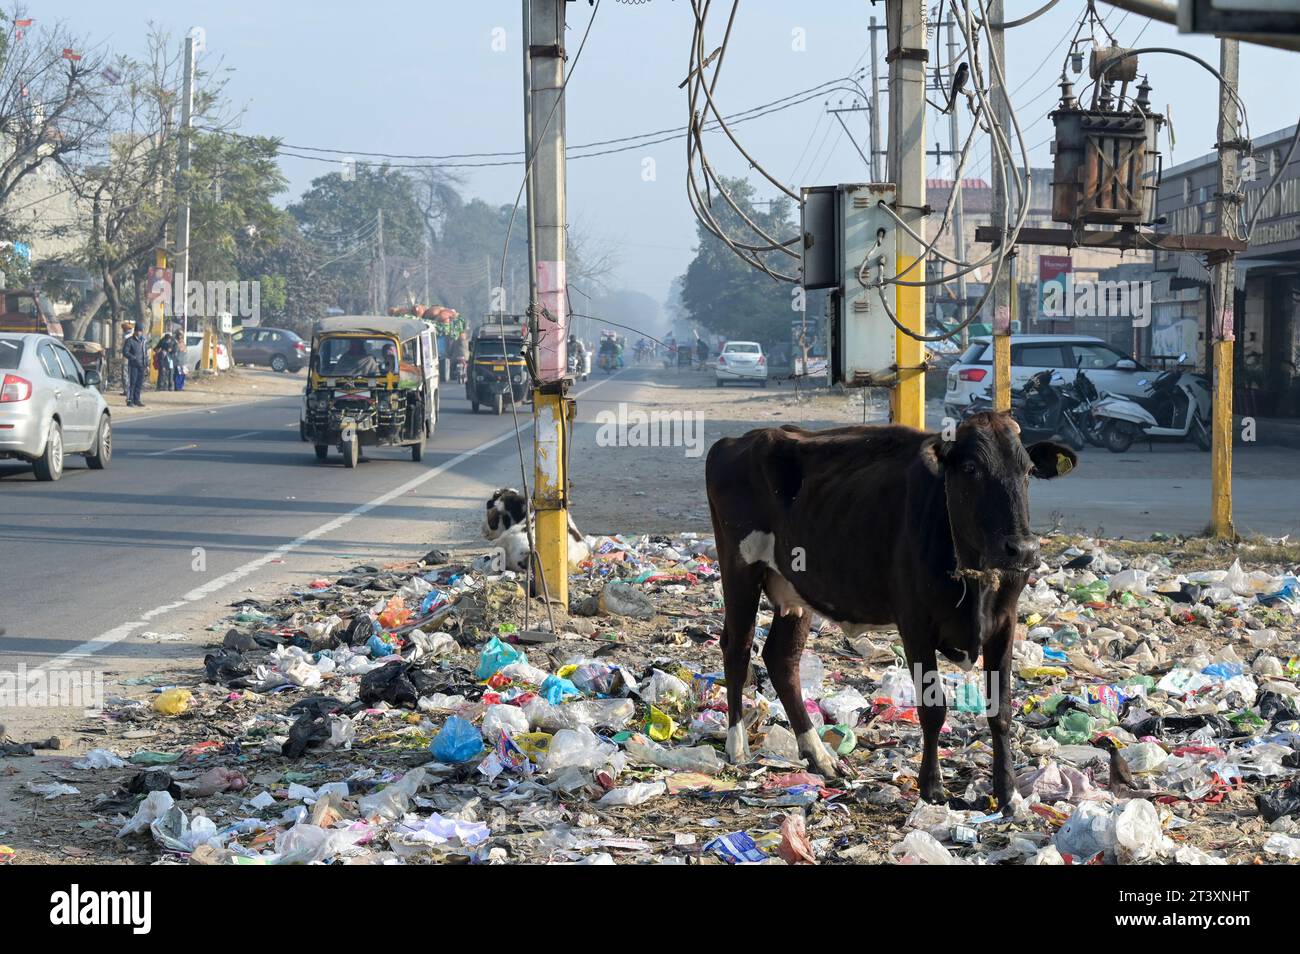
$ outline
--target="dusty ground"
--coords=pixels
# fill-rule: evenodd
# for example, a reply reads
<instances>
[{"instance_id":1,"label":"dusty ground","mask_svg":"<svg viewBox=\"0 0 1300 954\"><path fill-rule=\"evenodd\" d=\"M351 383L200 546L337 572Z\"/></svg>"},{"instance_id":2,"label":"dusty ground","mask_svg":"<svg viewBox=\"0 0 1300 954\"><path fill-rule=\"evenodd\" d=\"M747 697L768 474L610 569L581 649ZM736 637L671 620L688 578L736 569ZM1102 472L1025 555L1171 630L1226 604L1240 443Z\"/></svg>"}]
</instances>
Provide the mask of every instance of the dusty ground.
<instances>
[{"instance_id":1,"label":"dusty ground","mask_svg":"<svg viewBox=\"0 0 1300 954\"><path fill-rule=\"evenodd\" d=\"M706 448L723 436L737 436L755 428L794 423L811 428L887 420L888 407L879 391L840 392L772 383L764 390L751 385L715 387L712 374L661 372L641 387L638 402L624 406L624 415L634 413L684 415L689 441L681 440L674 446L632 446L630 439L614 445L602 442L602 428L588 413L618 416L620 405L601 399L601 392L583 400L584 410L576 431L571 463L575 502L574 518L585 533L711 531L703 489Z\"/></svg>"}]
</instances>

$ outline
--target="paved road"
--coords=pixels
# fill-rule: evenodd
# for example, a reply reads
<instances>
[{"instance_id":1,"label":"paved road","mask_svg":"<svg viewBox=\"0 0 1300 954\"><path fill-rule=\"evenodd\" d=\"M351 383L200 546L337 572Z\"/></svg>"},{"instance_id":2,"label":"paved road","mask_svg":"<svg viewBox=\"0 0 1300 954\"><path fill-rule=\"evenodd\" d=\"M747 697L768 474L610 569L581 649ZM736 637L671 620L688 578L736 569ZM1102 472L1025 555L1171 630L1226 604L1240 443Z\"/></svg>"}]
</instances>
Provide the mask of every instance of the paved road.
<instances>
[{"instance_id":1,"label":"paved road","mask_svg":"<svg viewBox=\"0 0 1300 954\"><path fill-rule=\"evenodd\" d=\"M176 413L123 422L115 428L114 464L104 472L88 471L80 458L71 458L61 482L36 483L28 466L0 460L0 552L5 564L0 615L0 665L37 665L64 654L94 652L104 661L158 652L158 645L139 641L141 633L174 631L189 611L232 602L250 585L271 578L304 580L323 572L328 561L387 561L425 551L429 545L474 539L481 503L494 486L519 483L519 461L509 415L472 414L463 394L447 389L438 428L422 462L414 463L405 449L378 449L354 471L347 471L336 454L323 466L297 434L298 398L281 398L240 406ZM621 400L636 384L616 377L589 384Z\"/></svg>"},{"instance_id":2,"label":"paved road","mask_svg":"<svg viewBox=\"0 0 1300 954\"><path fill-rule=\"evenodd\" d=\"M0 461L0 557L3 561L0 607L0 667L96 653L106 666L166 651L141 634L193 629L251 589L309 580L359 562L383 562L421 554L431 545L476 543L479 508L492 487L518 483L519 462L508 416L472 415L465 400L448 391L437 435L419 465L398 449L377 451L355 471L346 471L336 456L322 466L297 436L297 398L282 398L241 406L163 415L121 423L116 429L114 465L95 473L73 458L62 482L35 483L29 467ZM1118 455L1088 450L1075 474L1064 480L1034 483L1031 499L1035 527L1049 527L1058 513L1064 526L1132 536L1158 531L1197 532L1207 523L1209 456L1180 444ZM1295 483L1300 451L1257 447L1238 449L1236 491L1239 528L1271 534L1300 533ZM634 370L586 385L601 389L580 407L577 454L609 454L594 445L592 416L600 409L686 387L685 402L714 390ZM657 456L638 471L653 481L636 484L703 516L702 458L673 469ZM722 432L737 432L775 421L765 409L760 419L720 422ZM622 528L618 513L594 529ZM589 466L575 458L575 474ZM638 472L619 470L619 481Z\"/></svg>"}]
</instances>

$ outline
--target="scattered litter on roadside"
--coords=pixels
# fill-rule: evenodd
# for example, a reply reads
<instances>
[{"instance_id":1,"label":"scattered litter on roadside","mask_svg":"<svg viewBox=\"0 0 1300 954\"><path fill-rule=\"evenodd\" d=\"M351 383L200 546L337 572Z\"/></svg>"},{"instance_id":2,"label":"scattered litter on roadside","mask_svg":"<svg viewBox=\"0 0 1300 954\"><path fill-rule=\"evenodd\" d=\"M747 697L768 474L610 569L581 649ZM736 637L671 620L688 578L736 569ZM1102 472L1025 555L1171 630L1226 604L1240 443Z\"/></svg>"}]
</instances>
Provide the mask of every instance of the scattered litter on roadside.
<instances>
[{"instance_id":1,"label":"scattered litter on roadside","mask_svg":"<svg viewBox=\"0 0 1300 954\"><path fill-rule=\"evenodd\" d=\"M103 706L97 749L66 763L69 780L29 784L30 797L89 814L87 836L109 854L150 843L155 856L208 864L355 861L826 863L867 861L918 864L1238 863L1300 859L1300 596L1295 566L1251 560L1248 551L1182 552L1176 540L1145 547L1087 539L1045 538L1045 560L1021 596L1012 693L1017 796L1011 805L995 805L987 776L991 758L979 675L946 670L947 718L940 745L948 803L930 806L917 798L920 734L916 687L896 639L886 632L850 637L819 618L800 666L806 705L822 742L851 772L833 779L809 771L757 652L742 718L753 761L731 766L723 749L729 723L718 642L724 619L711 537L682 535L591 538L592 556L570 580L572 615L532 604L526 623L524 590L515 574L485 572L473 556L435 549L416 565L361 565L271 598L238 601L192 679L132 679ZM772 611L763 605L754 638L761 649Z\"/></svg>"}]
</instances>

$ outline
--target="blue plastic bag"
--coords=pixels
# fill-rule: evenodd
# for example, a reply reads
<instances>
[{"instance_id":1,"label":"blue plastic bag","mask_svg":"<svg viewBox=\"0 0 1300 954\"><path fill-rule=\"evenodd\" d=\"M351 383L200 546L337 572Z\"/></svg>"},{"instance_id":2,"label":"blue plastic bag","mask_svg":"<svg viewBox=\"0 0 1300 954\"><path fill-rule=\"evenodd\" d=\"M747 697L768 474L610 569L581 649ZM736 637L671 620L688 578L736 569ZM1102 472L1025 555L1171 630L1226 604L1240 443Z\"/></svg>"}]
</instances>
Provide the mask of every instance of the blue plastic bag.
<instances>
[{"instance_id":1,"label":"blue plastic bag","mask_svg":"<svg viewBox=\"0 0 1300 954\"><path fill-rule=\"evenodd\" d=\"M377 659L396 654L399 652L398 648L392 643L382 638L381 635L376 634L371 636L367 643L372 658Z\"/></svg>"},{"instance_id":2,"label":"blue plastic bag","mask_svg":"<svg viewBox=\"0 0 1300 954\"><path fill-rule=\"evenodd\" d=\"M502 642L498 637L493 637L486 645L482 651L476 673L477 679L487 679L506 666L518 661L527 663L526 654L507 643Z\"/></svg>"},{"instance_id":3,"label":"blue plastic bag","mask_svg":"<svg viewBox=\"0 0 1300 954\"><path fill-rule=\"evenodd\" d=\"M468 761L482 752L484 748L481 736L477 728L467 721L457 716L452 716L447 719L439 733L430 744L430 752L439 762L455 764Z\"/></svg>"},{"instance_id":4,"label":"blue plastic bag","mask_svg":"<svg viewBox=\"0 0 1300 954\"><path fill-rule=\"evenodd\" d=\"M550 674L543 682L539 688L539 693L549 704L558 705L568 698L580 696L580 692L570 680Z\"/></svg>"}]
</instances>

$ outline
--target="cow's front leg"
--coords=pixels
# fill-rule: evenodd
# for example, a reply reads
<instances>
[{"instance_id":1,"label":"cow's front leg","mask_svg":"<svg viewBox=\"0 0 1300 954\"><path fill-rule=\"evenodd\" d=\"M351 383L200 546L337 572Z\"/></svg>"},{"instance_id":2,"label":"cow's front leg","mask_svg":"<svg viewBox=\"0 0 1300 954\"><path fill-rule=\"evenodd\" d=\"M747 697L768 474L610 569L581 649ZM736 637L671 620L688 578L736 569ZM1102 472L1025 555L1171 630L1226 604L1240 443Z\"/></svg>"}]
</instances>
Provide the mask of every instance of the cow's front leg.
<instances>
[{"instance_id":1,"label":"cow's front leg","mask_svg":"<svg viewBox=\"0 0 1300 954\"><path fill-rule=\"evenodd\" d=\"M918 781L921 797L929 803L944 803L947 797L943 785L941 768L938 755L938 740L946 715L946 703L933 644L913 654L910 650L907 656L912 665L919 719L922 727L923 743L922 759Z\"/></svg>"},{"instance_id":2,"label":"cow's front leg","mask_svg":"<svg viewBox=\"0 0 1300 954\"><path fill-rule=\"evenodd\" d=\"M747 732L743 722L743 692L749 673L755 620L759 599L761 579L755 570L746 566L724 569L723 581L725 608L724 628L720 643L724 658L724 671L727 685L728 721L726 753L731 765L742 765L750 761Z\"/></svg>"},{"instance_id":3,"label":"cow's front leg","mask_svg":"<svg viewBox=\"0 0 1300 954\"><path fill-rule=\"evenodd\" d=\"M1010 683L1010 666L1014 636L1015 618L1009 615L996 621L983 649L986 713L992 739L993 759L992 787L999 809L1009 808L1015 788L1012 767L1013 762L1009 736L1012 717Z\"/></svg>"},{"instance_id":4,"label":"cow's front leg","mask_svg":"<svg viewBox=\"0 0 1300 954\"><path fill-rule=\"evenodd\" d=\"M774 617L763 651L764 662L768 668L769 676L781 702L797 740L800 755L807 760L811 769L827 778L842 776L844 772L836 758L832 756L817 734L803 702L799 665L811 624L811 613L781 615L779 609Z\"/></svg>"}]
</instances>

